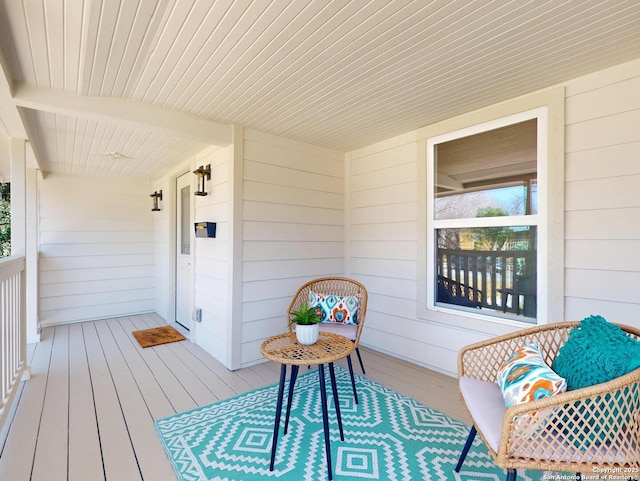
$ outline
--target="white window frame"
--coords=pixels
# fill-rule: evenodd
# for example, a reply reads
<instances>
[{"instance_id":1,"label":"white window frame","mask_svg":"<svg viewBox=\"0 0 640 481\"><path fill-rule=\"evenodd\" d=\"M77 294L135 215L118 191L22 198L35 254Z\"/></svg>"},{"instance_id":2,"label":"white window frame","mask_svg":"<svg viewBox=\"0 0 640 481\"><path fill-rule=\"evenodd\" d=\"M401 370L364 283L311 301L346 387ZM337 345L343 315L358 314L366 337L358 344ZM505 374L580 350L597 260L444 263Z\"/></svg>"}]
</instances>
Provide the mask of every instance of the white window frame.
<instances>
[{"instance_id":1,"label":"white window frame","mask_svg":"<svg viewBox=\"0 0 640 481\"><path fill-rule=\"evenodd\" d=\"M557 87L478 111L422 129L418 133L419 213L417 318L497 334L532 324L501 316L444 306L435 304L435 230L439 228L455 228L493 225L498 226L536 225L537 229L537 325L561 321L564 315L564 108L564 88ZM538 214L486 219L454 219L434 220L434 145L527 120L538 118L537 150L538 154Z\"/></svg>"},{"instance_id":2,"label":"white window frame","mask_svg":"<svg viewBox=\"0 0 640 481\"><path fill-rule=\"evenodd\" d=\"M427 271L432 274L427 276L427 309L438 310L451 310L458 311L459 309L436 304L434 296L436 289L435 279L437 246L435 244L435 234L438 229L449 228L498 227L525 226L535 226L541 242L537 242L537 279L544 279L546 275L546 238L546 218L547 206L546 200L547 158L547 108L543 107L530 111L520 113L428 139L426 145L426 154L427 172L434 175L427 174L427 192L431 193L431 200L434 200L436 165L434 151L438 144L466 137L533 119L537 119L537 153L538 201L537 214L527 215L475 218L449 219L436 220L434 213L434 202L427 202ZM543 308L547 298L546 285L538 280L536 288L537 303ZM478 315L492 316L493 311L483 310ZM507 316L497 316L502 320ZM515 322L522 322L516 318Z\"/></svg>"}]
</instances>

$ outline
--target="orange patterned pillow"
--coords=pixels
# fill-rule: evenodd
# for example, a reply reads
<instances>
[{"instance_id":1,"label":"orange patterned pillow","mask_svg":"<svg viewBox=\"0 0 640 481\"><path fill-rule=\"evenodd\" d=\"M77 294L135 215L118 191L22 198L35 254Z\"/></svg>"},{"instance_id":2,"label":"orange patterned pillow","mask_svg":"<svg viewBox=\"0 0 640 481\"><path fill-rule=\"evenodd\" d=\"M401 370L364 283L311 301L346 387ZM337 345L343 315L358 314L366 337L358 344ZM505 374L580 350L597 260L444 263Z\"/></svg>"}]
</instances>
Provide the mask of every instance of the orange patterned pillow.
<instances>
[{"instance_id":1,"label":"orange patterned pillow","mask_svg":"<svg viewBox=\"0 0 640 481\"><path fill-rule=\"evenodd\" d=\"M360 296L342 296L331 294L322 294L309 291L308 305L311 307L318 307L322 312L322 322L330 322L346 324L357 325L357 319L359 307Z\"/></svg>"},{"instance_id":2,"label":"orange patterned pillow","mask_svg":"<svg viewBox=\"0 0 640 481\"><path fill-rule=\"evenodd\" d=\"M566 391L567 387L566 380L555 373L544 361L541 355L538 342L521 347L506 360L498 371L498 377L497 381L501 390L507 407L522 403L533 401L544 397L548 397Z\"/></svg>"}]
</instances>

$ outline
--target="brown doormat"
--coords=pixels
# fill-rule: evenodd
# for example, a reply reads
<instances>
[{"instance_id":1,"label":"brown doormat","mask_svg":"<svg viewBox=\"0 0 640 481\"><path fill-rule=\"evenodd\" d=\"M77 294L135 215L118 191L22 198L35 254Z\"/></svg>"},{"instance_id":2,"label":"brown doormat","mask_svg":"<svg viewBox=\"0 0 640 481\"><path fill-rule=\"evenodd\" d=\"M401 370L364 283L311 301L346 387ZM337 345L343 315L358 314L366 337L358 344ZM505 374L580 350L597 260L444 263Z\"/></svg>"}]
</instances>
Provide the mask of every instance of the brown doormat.
<instances>
[{"instance_id":1,"label":"brown doormat","mask_svg":"<svg viewBox=\"0 0 640 481\"><path fill-rule=\"evenodd\" d=\"M187 339L171 326L162 326L160 327L136 331L132 332L133 335L138 342L143 348L150 347L157 345L180 341Z\"/></svg>"}]
</instances>

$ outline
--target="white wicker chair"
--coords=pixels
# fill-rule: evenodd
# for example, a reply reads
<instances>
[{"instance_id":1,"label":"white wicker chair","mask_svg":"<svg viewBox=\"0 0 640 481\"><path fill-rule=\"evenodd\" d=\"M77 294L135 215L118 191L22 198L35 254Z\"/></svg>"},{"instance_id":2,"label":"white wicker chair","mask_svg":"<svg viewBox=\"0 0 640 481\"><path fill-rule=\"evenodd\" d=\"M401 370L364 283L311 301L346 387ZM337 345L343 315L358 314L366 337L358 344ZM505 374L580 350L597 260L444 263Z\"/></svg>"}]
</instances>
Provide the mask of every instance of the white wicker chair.
<instances>
[{"instance_id":1,"label":"white wicker chair","mask_svg":"<svg viewBox=\"0 0 640 481\"><path fill-rule=\"evenodd\" d=\"M564 322L530 328L465 347L459 352L458 365L461 397L473 420L473 425L455 471L459 472L476 433L479 433L498 466L507 470L507 481L516 481L516 469L530 469L556 471L616 473L624 479L638 479L640 472L640 368L611 381L506 408L499 387L495 383L498 369L506 358L523 345L538 341L545 361L550 367L572 330L579 322ZM619 325L630 337L640 339L640 330L629 326Z\"/></svg>"}]
</instances>

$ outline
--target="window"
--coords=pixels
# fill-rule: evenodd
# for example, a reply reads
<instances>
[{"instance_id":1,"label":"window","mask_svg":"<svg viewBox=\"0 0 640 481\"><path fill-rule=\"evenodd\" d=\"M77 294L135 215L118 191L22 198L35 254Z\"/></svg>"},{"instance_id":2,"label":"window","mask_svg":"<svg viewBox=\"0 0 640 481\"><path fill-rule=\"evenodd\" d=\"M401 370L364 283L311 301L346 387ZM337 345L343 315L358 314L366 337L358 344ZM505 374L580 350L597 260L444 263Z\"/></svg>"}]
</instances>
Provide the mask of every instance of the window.
<instances>
[{"instance_id":1,"label":"window","mask_svg":"<svg viewBox=\"0 0 640 481\"><path fill-rule=\"evenodd\" d=\"M538 181L537 130L538 116L530 119L489 130L449 140L432 139L427 145L428 169L434 180L430 196L432 200L431 234L434 238L434 304L460 310L479 309L484 313L536 322L537 230L538 216L537 193Z\"/></svg>"},{"instance_id":2,"label":"window","mask_svg":"<svg viewBox=\"0 0 640 481\"><path fill-rule=\"evenodd\" d=\"M426 127L418 131L418 184L419 188L417 318L495 334L506 332L498 324L520 325L524 323L539 324L564 320L564 88L558 87L509 101Z\"/></svg>"}]
</instances>

